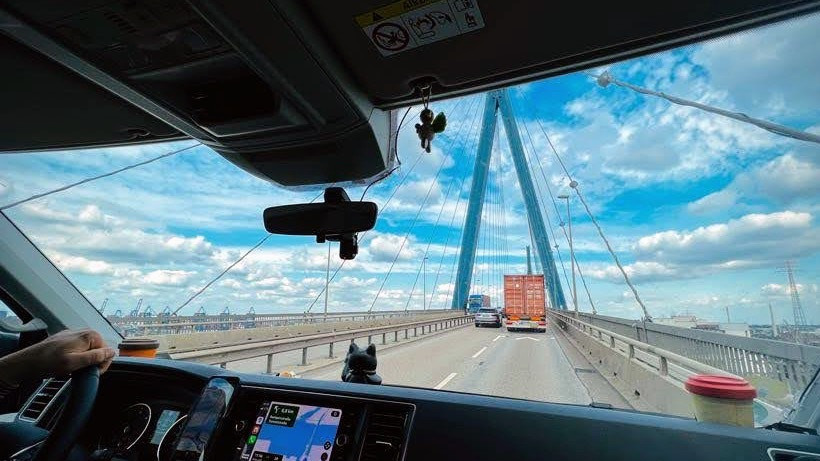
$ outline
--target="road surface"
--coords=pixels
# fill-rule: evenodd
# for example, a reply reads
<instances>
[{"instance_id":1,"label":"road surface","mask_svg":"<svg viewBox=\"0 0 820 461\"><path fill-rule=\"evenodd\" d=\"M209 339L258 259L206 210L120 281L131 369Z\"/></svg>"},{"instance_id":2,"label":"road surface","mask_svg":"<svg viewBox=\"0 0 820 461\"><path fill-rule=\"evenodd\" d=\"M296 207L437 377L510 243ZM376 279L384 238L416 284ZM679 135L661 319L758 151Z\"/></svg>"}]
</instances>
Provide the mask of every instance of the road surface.
<instances>
[{"instance_id":1,"label":"road surface","mask_svg":"<svg viewBox=\"0 0 820 461\"><path fill-rule=\"evenodd\" d=\"M405 344L399 344L378 353L378 371L386 384L402 385L562 403L589 405L592 401L609 403L616 407L625 408L630 407L573 347L560 332L549 328L547 333L506 332L503 328L477 328L470 326L441 333L425 339ZM341 364L333 364L322 368L301 373L303 378L339 380Z\"/></svg>"}]
</instances>

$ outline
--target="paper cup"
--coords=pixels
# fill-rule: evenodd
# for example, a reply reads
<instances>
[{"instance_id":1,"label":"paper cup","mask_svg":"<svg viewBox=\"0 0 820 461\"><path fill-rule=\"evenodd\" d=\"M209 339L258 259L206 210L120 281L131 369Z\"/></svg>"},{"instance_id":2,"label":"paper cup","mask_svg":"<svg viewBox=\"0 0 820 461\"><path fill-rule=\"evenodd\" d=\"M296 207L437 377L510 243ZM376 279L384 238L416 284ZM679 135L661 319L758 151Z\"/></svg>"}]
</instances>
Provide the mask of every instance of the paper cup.
<instances>
[{"instance_id":1,"label":"paper cup","mask_svg":"<svg viewBox=\"0 0 820 461\"><path fill-rule=\"evenodd\" d=\"M685 387L692 395L696 419L702 421L746 427L754 427L753 401L757 394L756 390L745 379L716 375L693 375L685 382Z\"/></svg>"},{"instance_id":2,"label":"paper cup","mask_svg":"<svg viewBox=\"0 0 820 461\"><path fill-rule=\"evenodd\" d=\"M118 346L120 356L132 357L153 358L156 356L156 352L159 346L159 341L155 339L143 338L130 338L122 341Z\"/></svg>"}]
</instances>

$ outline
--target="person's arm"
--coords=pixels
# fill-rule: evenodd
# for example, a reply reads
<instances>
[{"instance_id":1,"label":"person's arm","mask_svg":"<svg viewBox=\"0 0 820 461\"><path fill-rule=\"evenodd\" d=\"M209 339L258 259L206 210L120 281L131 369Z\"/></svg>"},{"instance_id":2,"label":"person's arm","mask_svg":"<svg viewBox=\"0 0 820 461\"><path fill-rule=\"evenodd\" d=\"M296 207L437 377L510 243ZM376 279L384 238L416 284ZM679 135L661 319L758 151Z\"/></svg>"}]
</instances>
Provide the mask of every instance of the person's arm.
<instances>
[{"instance_id":1,"label":"person's arm","mask_svg":"<svg viewBox=\"0 0 820 461\"><path fill-rule=\"evenodd\" d=\"M53 335L38 343L0 358L0 398L23 382L42 379L47 377L65 375L73 371L92 365L99 365L101 373L107 369L115 355L115 351L107 346L99 333L94 330L65 330Z\"/></svg>"}]
</instances>

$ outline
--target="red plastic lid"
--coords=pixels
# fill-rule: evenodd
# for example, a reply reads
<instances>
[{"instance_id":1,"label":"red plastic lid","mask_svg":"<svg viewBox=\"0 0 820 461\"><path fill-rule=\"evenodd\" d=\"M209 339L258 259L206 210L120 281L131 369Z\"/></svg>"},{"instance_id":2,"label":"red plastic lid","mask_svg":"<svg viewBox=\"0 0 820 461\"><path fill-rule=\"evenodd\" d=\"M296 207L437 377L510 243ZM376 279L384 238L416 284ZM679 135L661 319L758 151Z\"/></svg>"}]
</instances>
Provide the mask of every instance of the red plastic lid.
<instances>
[{"instance_id":1,"label":"red plastic lid","mask_svg":"<svg viewBox=\"0 0 820 461\"><path fill-rule=\"evenodd\" d=\"M756 389L753 387L744 379L718 375L693 375L686 380L685 387L689 392L700 395L718 398L734 399L741 400L749 400L754 399L757 395Z\"/></svg>"}]
</instances>

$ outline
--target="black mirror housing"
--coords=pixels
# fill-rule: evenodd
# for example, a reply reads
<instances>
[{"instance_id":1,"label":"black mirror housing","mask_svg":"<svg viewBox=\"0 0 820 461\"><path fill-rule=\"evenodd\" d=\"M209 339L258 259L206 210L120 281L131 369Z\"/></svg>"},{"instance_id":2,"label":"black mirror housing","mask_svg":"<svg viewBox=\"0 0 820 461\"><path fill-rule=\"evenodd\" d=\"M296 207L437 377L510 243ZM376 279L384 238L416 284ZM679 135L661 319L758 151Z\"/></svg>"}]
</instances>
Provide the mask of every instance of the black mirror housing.
<instances>
[{"instance_id":1,"label":"black mirror housing","mask_svg":"<svg viewBox=\"0 0 820 461\"><path fill-rule=\"evenodd\" d=\"M264 227L269 233L285 235L314 235L318 243L327 241L340 241L340 258L353 260L358 252L358 238L357 233L369 230L375 226L378 208L374 202L352 202L342 188L334 187L325 190L324 203L293 204L267 208L263 214Z\"/></svg>"}]
</instances>

